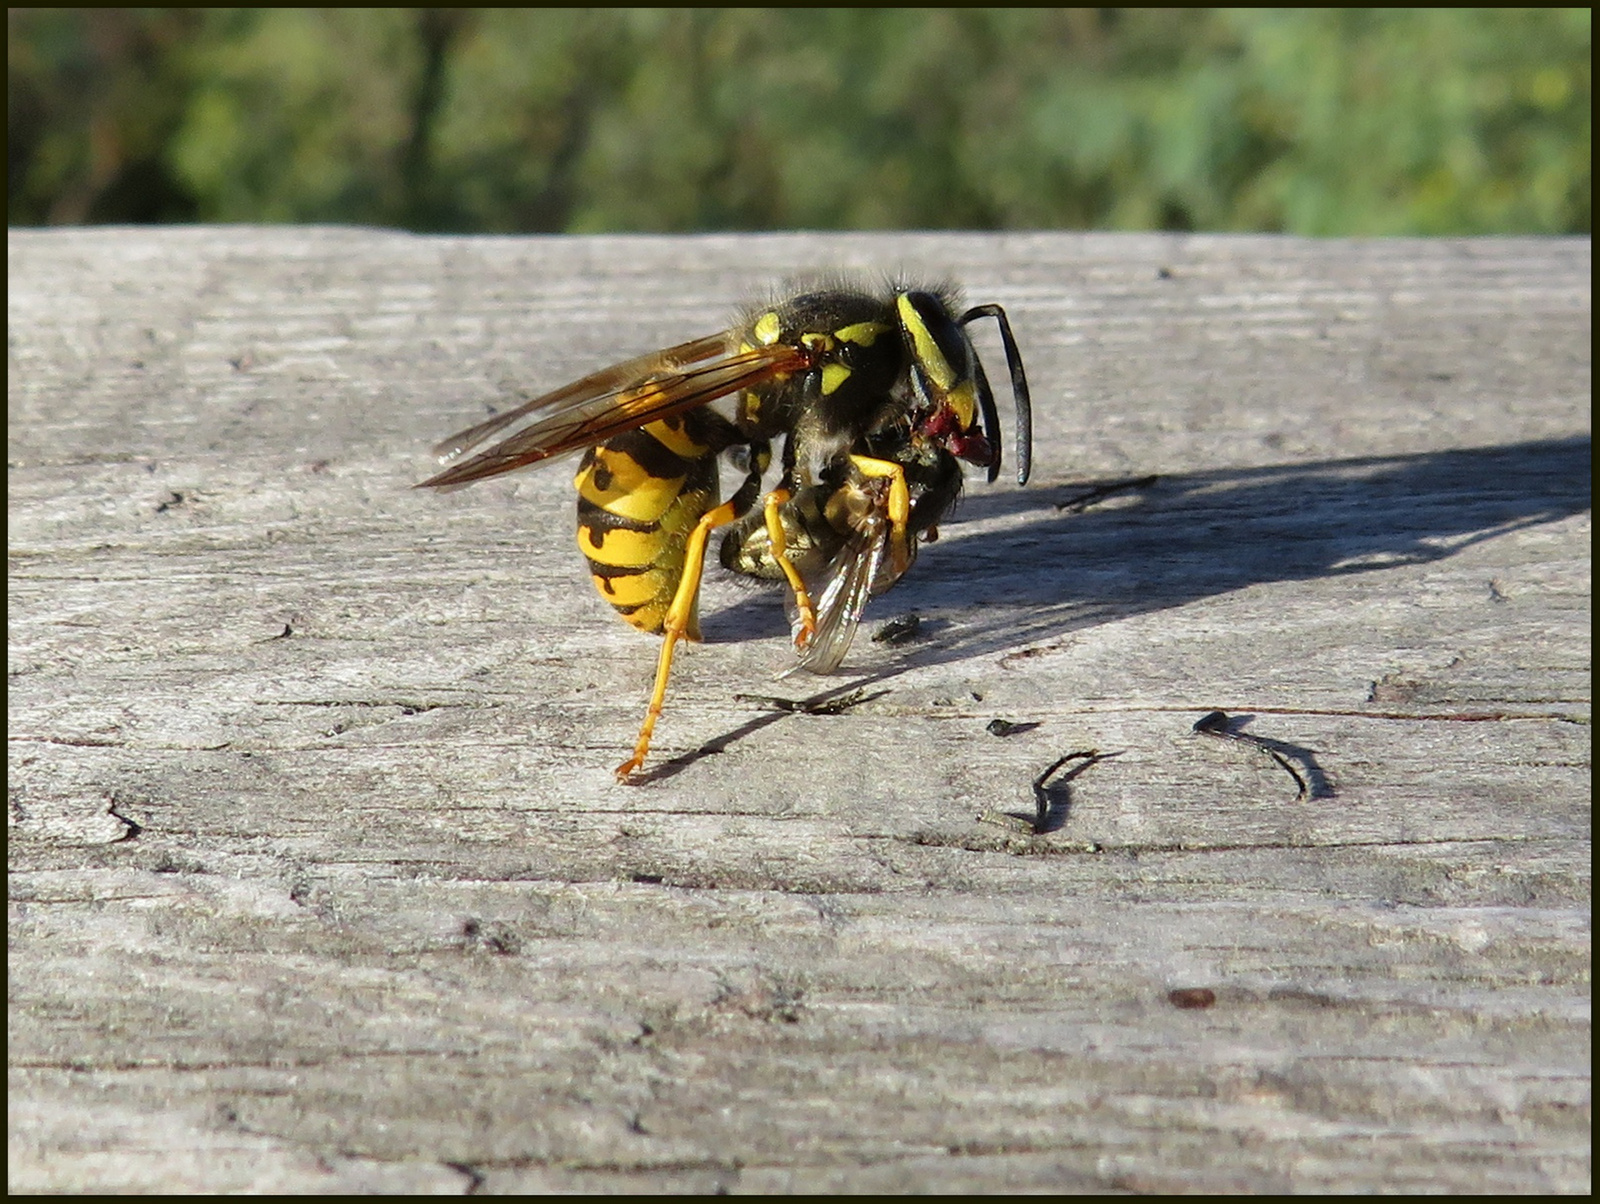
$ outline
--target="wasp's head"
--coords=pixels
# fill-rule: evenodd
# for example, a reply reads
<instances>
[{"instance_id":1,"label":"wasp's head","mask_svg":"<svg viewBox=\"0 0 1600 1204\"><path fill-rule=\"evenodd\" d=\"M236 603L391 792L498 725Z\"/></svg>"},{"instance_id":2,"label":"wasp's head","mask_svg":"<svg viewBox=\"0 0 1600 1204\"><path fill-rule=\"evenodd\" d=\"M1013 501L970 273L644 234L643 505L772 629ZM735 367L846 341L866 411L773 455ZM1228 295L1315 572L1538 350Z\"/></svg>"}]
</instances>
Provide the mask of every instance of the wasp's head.
<instances>
[{"instance_id":1,"label":"wasp's head","mask_svg":"<svg viewBox=\"0 0 1600 1204\"><path fill-rule=\"evenodd\" d=\"M916 430L960 458L989 468L992 481L999 468L999 446L989 435L994 425L994 404L970 339L940 297L928 291L905 291L896 298L897 311L909 354L909 382L917 404Z\"/></svg>"}]
</instances>

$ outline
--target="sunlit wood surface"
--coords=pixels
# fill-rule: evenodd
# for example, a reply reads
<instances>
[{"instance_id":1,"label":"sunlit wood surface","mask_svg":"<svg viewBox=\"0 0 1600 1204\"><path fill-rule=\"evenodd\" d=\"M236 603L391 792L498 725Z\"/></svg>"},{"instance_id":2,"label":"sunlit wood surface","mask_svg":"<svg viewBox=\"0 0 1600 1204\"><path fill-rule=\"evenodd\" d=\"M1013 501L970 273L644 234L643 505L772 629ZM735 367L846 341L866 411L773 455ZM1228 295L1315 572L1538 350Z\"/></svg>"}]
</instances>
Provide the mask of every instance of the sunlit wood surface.
<instances>
[{"instance_id":1,"label":"sunlit wood surface","mask_svg":"<svg viewBox=\"0 0 1600 1204\"><path fill-rule=\"evenodd\" d=\"M429 239L367 230L214 228L9 234L10 1182L21 1191L1588 1191L1590 1177L1590 245L1588 240L1358 241L1046 234ZM953 280L1009 310L1034 386L1037 473L1027 488L978 482L900 588L877 603L835 678L774 680L789 659L780 595L710 576L702 611L707 640L681 657L647 782L613 782L644 707L655 650L595 597L574 544L569 462L442 496L408 487L432 472L431 444L499 407L623 357L714 330L786 275L820 268ZM790 714L735 695L801 697L863 688L864 701L836 715ZM910 611L922 628L899 647L868 637ZM1250 743L1191 731L1214 708ZM1032 781L1062 754L1092 749L1041 790Z\"/></svg>"}]
</instances>

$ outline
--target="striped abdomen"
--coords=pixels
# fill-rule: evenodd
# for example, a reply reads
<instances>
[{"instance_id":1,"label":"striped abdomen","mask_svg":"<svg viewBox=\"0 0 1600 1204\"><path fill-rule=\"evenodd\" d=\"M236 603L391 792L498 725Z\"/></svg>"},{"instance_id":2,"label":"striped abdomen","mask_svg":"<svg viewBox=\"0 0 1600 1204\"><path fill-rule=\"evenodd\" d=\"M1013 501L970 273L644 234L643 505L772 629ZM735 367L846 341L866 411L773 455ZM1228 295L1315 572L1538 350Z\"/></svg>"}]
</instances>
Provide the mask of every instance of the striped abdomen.
<instances>
[{"instance_id":1,"label":"striped abdomen","mask_svg":"<svg viewBox=\"0 0 1600 1204\"><path fill-rule=\"evenodd\" d=\"M630 624L646 632L659 633L683 574L686 540L702 516L719 502L717 455L729 444L724 425L713 412L696 410L629 431L593 448L585 455L574 482L578 492L578 544L589 563L597 590ZM685 635L699 640L697 614L691 615Z\"/></svg>"}]
</instances>

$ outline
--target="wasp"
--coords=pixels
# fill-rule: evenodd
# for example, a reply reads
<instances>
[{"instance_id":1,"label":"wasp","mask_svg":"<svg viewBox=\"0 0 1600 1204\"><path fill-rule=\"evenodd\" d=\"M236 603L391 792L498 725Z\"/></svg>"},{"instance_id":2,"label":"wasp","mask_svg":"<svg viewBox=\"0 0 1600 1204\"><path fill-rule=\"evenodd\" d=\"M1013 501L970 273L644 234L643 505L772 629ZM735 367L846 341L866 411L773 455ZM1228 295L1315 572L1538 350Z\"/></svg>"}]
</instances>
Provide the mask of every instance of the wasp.
<instances>
[{"instance_id":1,"label":"wasp","mask_svg":"<svg viewBox=\"0 0 1600 1204\"><path fill-rule=\"evenodd\" d=\"M662 637L654 686L633 754L615 772L625 782L642 766L664 705L676 644L699 639L698 598L709 538L725 528L719 555L724 567L749 577L784 582L798 669L830 673L847 653L866 603L898 582L961 494L965 462L985 468L992 483L1002 467L1001 436L993 393L967 328L978 319L995 319L1006 356L1015 409L1017 481L1027 483L1031 457L1031 407L1023 364L1005 310L991 303L962 310L954 289L897 286L876 292L825 283L750 310L730 329L608 367L451 436L434 449L448 466L417 487L458 487L579 451L577 538L600 595L633 627ZM719 461L726 456L745 476L730 497L721 501ZM777 444L776 481L765 489Z\"/></svg>"}]
</instances>

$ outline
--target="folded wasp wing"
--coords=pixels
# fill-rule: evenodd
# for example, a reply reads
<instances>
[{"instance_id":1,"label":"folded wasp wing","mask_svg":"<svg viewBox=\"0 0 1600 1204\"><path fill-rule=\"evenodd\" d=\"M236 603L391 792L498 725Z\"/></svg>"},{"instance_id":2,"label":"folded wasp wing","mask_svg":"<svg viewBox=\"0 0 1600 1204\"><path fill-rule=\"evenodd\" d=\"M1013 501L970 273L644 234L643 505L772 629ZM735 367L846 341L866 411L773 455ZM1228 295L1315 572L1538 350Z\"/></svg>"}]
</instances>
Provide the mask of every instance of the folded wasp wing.
<instances>
[{"instance_id":1,"label":"folded wasp wing","mask_svg":"<svg viewBox=\"0 0 1600 1204\"><path fill-rule=\"evenodd\" d=\"M449 437L434 449L443 460L454 460L504 430L526 419L527 426L421 483L418 487L450 488L496 476L570 452L589 448L634 428L693 409L781 374L810 366L805 350L785 344L739 348L735 332L726 332L642 356L597 372Z\"/></svg>"}]
</instances>

